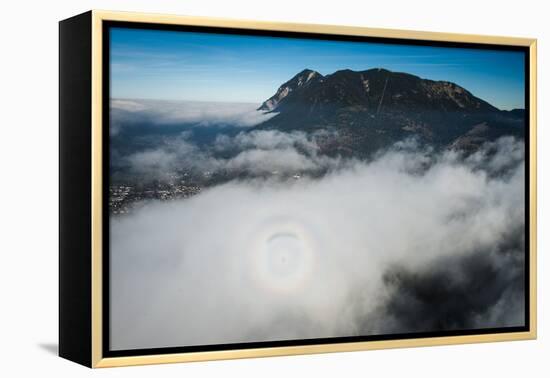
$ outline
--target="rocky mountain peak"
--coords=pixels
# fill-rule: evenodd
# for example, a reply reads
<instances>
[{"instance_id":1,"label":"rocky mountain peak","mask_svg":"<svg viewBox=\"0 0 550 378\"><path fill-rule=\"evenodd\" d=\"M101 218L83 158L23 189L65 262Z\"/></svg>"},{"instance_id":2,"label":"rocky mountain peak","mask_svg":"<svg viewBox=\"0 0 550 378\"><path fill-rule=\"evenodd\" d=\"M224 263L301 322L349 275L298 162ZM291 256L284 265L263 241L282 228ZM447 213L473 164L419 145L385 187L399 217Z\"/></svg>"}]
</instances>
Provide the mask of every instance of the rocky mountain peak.
<instances>
[{"instance_id":1,"label":"rocky mountain peak","mask_svg":"<svg viewBox=\"0 0 550 378\"><path fill-rule=\"evenodd\" d=\"M321 74L316 71L309 69L304 69L289 80L280 86L275 94L264 102L258 109L259 110L268 112L275 111L285 100L290 95L296 93L313 84L322 81L323 77Z\"/></svg>"}]
</instances>

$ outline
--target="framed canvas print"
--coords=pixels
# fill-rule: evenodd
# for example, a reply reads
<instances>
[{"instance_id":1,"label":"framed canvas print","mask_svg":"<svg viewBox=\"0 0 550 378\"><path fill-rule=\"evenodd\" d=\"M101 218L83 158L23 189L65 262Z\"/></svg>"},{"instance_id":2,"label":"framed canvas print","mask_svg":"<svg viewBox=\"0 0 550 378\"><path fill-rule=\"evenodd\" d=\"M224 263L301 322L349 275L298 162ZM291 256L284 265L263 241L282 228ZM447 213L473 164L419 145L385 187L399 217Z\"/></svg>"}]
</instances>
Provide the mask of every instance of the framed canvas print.
<instances>
[{"instance_id":1,"label":"framed canvas print","mask_svg":"<svg viewBox=\"0 0 550 378\"><path fill-rule=\"evenodd\" d=\"M160 15L92 11L60 22L60 356L90 367L97 367L478 342L531 339L536 338L536 41L531 39L434 33L318 25L271 23Z\"/></svg>"}]
</instances>

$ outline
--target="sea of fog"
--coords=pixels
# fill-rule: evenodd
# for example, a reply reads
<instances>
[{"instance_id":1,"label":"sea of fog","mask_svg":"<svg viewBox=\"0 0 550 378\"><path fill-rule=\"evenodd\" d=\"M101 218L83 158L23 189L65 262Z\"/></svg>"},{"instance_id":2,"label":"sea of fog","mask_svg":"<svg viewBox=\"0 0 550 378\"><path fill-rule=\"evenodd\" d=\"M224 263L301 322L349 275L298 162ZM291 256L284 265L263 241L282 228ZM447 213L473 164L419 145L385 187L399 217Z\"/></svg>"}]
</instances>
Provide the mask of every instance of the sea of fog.
<instances>
[{"instance_id":1,"label":"sea of fog","mask_svg":"<svg viewBox=\"0 0 550 378\"><path fill-rule=\"evenodd\" d=\"M128 215L110 217L110 343L113 350L386 334L519 326L524 325L524 272L525 170L523 142L508 136L487 144L469 156L453 150L436 151L411 139L397 142L368 160L321 155L314 135L302 132L285 133L274 130L247 130L273 114L257 113L255 104L235 105L221 109L212 104L195 103L184 107L175 103L121 100L111 102L114 118L113 137L138 121L166 125L192 123L208 127L226 125L243 129L229 134L220 133L205 149L183 131L155 145L114 156L136 176L163 181L185 164L199 171L242 170L253 173L250 178L234 180L205 189L189 198L165 202L148 201ZM288 180L262 174L267 172L292 172ZM294 172L323 171L322 176L294 176Z\"/></svg>"}]
</instances>

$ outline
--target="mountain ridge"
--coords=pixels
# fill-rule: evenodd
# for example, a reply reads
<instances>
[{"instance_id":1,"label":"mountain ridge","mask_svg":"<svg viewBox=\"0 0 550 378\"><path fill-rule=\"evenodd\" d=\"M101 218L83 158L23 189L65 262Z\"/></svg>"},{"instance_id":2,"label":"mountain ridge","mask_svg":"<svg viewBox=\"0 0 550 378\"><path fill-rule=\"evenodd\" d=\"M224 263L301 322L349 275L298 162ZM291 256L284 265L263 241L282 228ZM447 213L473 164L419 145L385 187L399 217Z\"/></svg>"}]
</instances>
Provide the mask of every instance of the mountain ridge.
<instances>
[{"instance_id":1,"label":"mountain ridge","mask_svg":"<svg viewBox=\"0 0 550 378\"><path fill-rule=\"evenodd\" d=\"M302 106L329 99L342 101L348 105L364 106L372 108L373 101L378 112L381 106L423 105L430 110L439 105L439 110L454 111L464 110L489 111L499 111L499 109L478 97L459 85L449 81L425 79L409 73L392 71L382 68L373 68L368 70L357 71L349 69L342 69L325 76L316 71L309 69L305 69L280 86L275 94L261 104L258 110L275 112L281 107L288 106L288 102L299 101Z\"/></svg>"},{"instance_id":2,"label":"mountain ridge","mask_svg":"<svg viewBox=\"0 0 550 378\"><path fill-rule=\"evenodd\" d=\"M275 94L262 103L257 110L276 115L252 129L274 129L287 132L296 130L308 132L324 129L339 131L340 139L331 144L351 153L368 153L411 136L436 146L467 146L461 141L468 140L467 147L473 151L485 142L507 134L524 138L525 111L521 109L506 111L497 108L486 101L473 95L469 90L449 81L436 81L403 72L394 72L379 67L361 71L344 69L325 75L310 69L304 69L280 86ZM481 124L486 126L476 129L475 138L471 138L473 128Z\"/></svg>"}]
</instances>

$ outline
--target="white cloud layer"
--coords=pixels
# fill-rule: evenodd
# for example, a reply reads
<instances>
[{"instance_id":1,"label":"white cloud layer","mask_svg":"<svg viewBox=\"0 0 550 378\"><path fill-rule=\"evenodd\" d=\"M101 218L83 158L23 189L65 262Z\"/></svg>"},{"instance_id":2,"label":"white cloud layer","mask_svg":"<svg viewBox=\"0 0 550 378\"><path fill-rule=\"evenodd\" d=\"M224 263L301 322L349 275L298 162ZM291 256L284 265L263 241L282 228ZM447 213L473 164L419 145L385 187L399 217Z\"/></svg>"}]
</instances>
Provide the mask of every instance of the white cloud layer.
<instances>
[{"instance_id":1,"label":"white cloud layer","mask_svg":"<svg viewBox=\"0 0 550 378\"><path fill-rule=\"evenodd\" d=\"M141 177L141 180L167 180L179 171L191 171L196 173L230 171L252 174L289 173L317 172L321 170L331 170L353 163L353 160L331 157L321 154L317 139L329 135L326 131L309 134L297 131L286 133L274 130L258 130L240 133L235 136L219 135L212 145L199 148L189 140L189 134L185 133L164 142L152 149L143 150L121 158L118 163L129 169L133 176Z\"/></svg>"},{"instance_id":2,"label":"white cloud layer","mask_svg":"<svg viewBox=\"0 0 550 378\"><path fill-rule=\"evenodd\" d=\"M395 266L411 272L421 272L442 259L481 254L491 263L505 270L503 252L495 248L511 230L522 229L524 220L524 168L522 143L505 138L463 161L456 153L430 154L409 143L401 144L380 155L371 163L349 162L321 179L280 182L257 180L234 182L208 189L193 197L168 203L151 202L127 216L111 218L111 347L115 349L146 348L359 335L393 331L389 325L380 326L381 308L395 292L385 284L384 275ZM273 132L236 137L230 142L252 147L222 164L254 167L260 162L297 168L319 163L315 143L303 135L280 135ZM486 311L476 314L476 324L497 326L518 325L523 321L520 305L510 309L503 296ZM157 160L160 169L172 166L175 158L154 150L133 157L138 166ZM310 149L310 157L295 156L296 140L302 139L303 148ZM451 267L447 279L459 282L470 279ZM219 139L218 148L229 142ZM203 157L208 164L213 164L211 158Z\"/></svg>"},{"instance_id":3,"label":"white cloud layer","mask_svg":"<svg viewBox=\"0 0 550 378\"><path fill-rule=\"evenodd\" d=\"M275 113L268 114L256 110L260 104L247 103L213 102L177 101L142 100L111 99L111 135L116 135L124 127L130 127L134 124L146 121L153 125L172 125L191 124L195 126L229 125L237 127L250 127L263 122L277 114Z\"/></svg>"}]
</instances>

